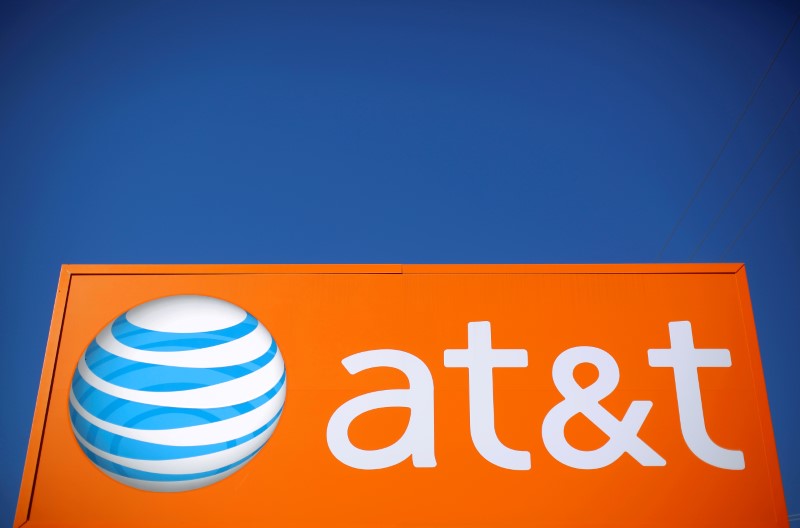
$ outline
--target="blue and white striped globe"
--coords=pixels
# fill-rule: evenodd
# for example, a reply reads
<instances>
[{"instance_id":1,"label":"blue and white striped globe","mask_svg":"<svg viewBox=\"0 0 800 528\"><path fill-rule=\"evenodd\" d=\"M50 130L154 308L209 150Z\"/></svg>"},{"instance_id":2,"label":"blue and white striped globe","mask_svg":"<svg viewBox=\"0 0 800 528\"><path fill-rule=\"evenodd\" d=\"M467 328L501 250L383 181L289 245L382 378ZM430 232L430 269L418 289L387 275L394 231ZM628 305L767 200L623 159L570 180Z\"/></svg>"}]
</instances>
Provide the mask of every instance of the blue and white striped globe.
<instances>
[{"instance_id":1,"label":"blue and white striped globe","mask_svg":"<svg viewBox=\"0 0 800 528\"><path fill-rule=\"evenodd\" d=\"M135 307L119 317L101 331L83 354L74 373L69 398L69 413L75 437L86 455L99 469L119 482L144 490L157 491L185 491L210 485L237 471L257 453L274 432L285 402L286 380L285 366L277 345L265 327L245 310L225 301L205 296L181 295L161 298Z\"/></svg>"}]
</instances>

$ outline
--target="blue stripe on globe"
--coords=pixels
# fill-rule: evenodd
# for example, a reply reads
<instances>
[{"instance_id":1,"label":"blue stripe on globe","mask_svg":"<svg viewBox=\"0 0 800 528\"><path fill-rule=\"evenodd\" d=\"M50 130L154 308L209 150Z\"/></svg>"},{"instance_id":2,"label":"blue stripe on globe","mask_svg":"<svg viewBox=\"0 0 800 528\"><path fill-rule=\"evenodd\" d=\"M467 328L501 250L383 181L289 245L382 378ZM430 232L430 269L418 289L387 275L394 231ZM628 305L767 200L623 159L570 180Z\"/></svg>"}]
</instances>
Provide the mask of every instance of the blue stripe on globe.
<instances>
[{"instance_id":1,"label":"blue stripe on globe","mask_svg":"<svg viewBox=\"0 0 800 528\"><path fill-rule=\"evenodd\" d=\"M286 391L285 366L278 346L266 328L248 312L224 300L198 295L179 295L165 297L142 304L121 315L98 334L80 359L73 376L69 397L69 414L75 437L86 456L103 472L118 482L143 490L164 492L192 490L218 482L241 468L258 453L273 433L283 410Z\"/></svg>"}]
</instances>

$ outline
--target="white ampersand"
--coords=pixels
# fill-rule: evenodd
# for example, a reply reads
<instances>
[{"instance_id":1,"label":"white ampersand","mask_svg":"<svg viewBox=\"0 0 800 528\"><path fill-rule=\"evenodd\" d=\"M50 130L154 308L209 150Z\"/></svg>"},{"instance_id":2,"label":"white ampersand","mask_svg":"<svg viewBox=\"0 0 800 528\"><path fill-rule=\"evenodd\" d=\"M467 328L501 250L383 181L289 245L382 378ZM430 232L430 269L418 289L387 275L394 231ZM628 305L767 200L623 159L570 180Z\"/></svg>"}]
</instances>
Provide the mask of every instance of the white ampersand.
<instances>
[{"instance_id":1,"label":"white ampersand","mask_svg":"<svg viewBox=\"0 0 800 528\"><path fill-rule=\"evenodd\" d=\"M568 349L558 356L553 366L553 379L556 387L565 399L554 407L545 417L542 427L542 436L546 447L553 457L565 465L580 469L598 469L610 465L626 452L644 466L663 466L667 462L637 435L652 406L650 401L633 401L621 421L617 419L599 403L617 387L619 380L619 368L612 356L603 350L594 347L582 346ZM608 436L609 440L600 448L588 451L577 449L567 442L564 431L567 422L578 414L582 414ZM596 381L585 389L575 381L573 374L575 368L582 363L594 364L599 373Z\"/></svg>"}]
</instances>

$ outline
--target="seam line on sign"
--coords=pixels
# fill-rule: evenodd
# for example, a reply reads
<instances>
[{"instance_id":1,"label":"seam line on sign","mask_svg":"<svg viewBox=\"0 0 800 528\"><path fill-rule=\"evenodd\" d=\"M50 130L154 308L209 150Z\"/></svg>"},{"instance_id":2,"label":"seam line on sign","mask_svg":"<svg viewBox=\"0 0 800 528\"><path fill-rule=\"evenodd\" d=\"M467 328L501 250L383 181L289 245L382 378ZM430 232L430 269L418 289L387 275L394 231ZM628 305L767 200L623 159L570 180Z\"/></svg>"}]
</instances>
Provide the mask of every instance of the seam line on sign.
<instances>
[{"instance_id":1,"label":"seam line on sign","mask_svg":"<svg viewBox=\"0 0 800 528\"><path fill-rule=\"evenodd\" d=\"M73 276L105 276L109 275L122 276L185 276L189 275L194 276L214 276L235 275L239 276L246 275L258 276L263 275L302 275L306 276L311 275L399 275L403 272L347 272L343 273L339 272L242 272L204 272L200 271L196 272L162 272L154 271L152 272L140 272L136 273L126 272L113 272L101 273L97 272L85 273L74 273Z\"/></svg>"},{"instance_id":2,"label":"seam line on sign","mask_svg":"<svg viewBox=\"0 0 800 528\"><path fill-rule=\"evenodd\" d=\"M562 276L573 275L730 275L738 273L737 269L710 271L697 270L691 271L663 271L659 272L643 271L616 271L594 272L590 271L582 272L541 272L497 271L493 272L481 271L475 271L456 273L460 275L558 275ZM193 276L197 277L204 276L214 276L271 275L267 273L152 273L98 273L76 274L72 276L89 277L114 276L118 277L127 276ZM438 275L455 274L451 271L445 272L425 271L427 272L417 272L374 274L368 275ZM295 274L279 274L282 275L349 275L347 274L326 274L299 273Z\"/></svg>"},{"instance_id":3,"label":"seam line on sign","mask_svg":"<svg viewBox=\"0 0 800 528\"><path fill-rule=\"evenodd\" d=\"M703 263L671 264L652 263L644 264L638 264L483 264L456 265L452 264L414 264L405 266L403 274L418 275L424 274L431 275L441 274L478 275L597 275L634 274L638 275L669 274L730 274L735 273L742 267L743 263L721 263L717 264Z\"/></svg>"},{"instance_id":4,"label":"seam line on sign","mask_svg":"<svg viewBox=\"0 0 800 528\"><path fill-rule=\"evenodd\" d=\"M728 275L735 274L738 270L731 270L727 271L693 271L671 272L653 272L643 271L635 272L625 271L593 272L467 272L459 273L459 275L558 275L562 276L571 275L702 275ZM423 273L408 273L416 275L441 275L452 274L452 272L427 272Z\"/></svg>"},{"instance_id":5,"label":"seam line on sign","mask_svg":"<svg viewBox=\"0 0 800 528\"><path fill-rule=\"evenodd\" d=\"M253 276L270 275L354 275L358 274L377 275L432 274L454 273L461 274L533 274L537 275L596 274L724 274L735 273L741 267L741 263L686 263L678 264L656 263L641 263L639 264L411 264L395 265L396 269L375 271L364 270L340 271L326 271L302 270L303 265L295 265L302 269L272 271L267 264L262 270L253 270L252 265L223 264L217 265L165 264L139 265L114 264L102 265L65 265L73 276L156 276L200 276L249 275ZM232 269L218 271L212 268L235 268L248 265L249 270L243 271ZM182 270L173 271L169 268Z\"/></svg>"},{"instance_id":6,"label":"seam line on sign","mask_svg":"<svg viewBox=\"0 0 800 528\"><path fill-rule=\"evenodd\" d=\"M386 274L402 274L402 268L400 264L68 264L63 266L70 270L71 275L106 275L110 273L100 270L111 268L118 268L125 271L111 273L117 275L228 275L232 274L241 275L262 275L266 274L283 275L287 274L319 275ZM171 271L171 269L180 269L183 271ZM219 268L234 268L233 270Z\"/></svg>"},{"instance_id":7,"label":"seam line on sign","mask_svg":"<svg viewBox=\"0 0 800 528\"><path fill-rule=\"evenodd\" d=\"M23 525L29 521L32 509L32 503L34 498L43 447L45 434L50 406L52 402L52 395L54 382L58 366L58 359L63 332L65 323L72 276L68 268L66 269L67 277L67 282L63 310L59 327L57 343L55 349L55 356L53 360L53 367L49 382L47 401L44 413L42 429L40 435L39 443L31 486L31 490L28 505L25 521Z\"/></svg>"},{"instance_id":8,"label":"seam line on sign","mask_svg":"<svg viewBox=\"0 0 800 528\"><path fill-rule=\"evenodd\" d=\"M462 273L458 275L465 276L469 275L474 276L478 275L483 276L518 275L541 276L577 276L600 275L637 275L641 276L646 275L734 275L738 272L734 270L722 272L691 272L669 273L665 272L659 273L649 273L645 272L633 273L616 272L616 273L555 273L557 272L549 273ZM444 275L444 273L415 273L410 275L427 276Z\"/></svg>"},{"instance_id":9,"label":"seam line on sign","mask_svg":"<svg viewBox=\"0 0 800 528\"><path fill-rule=\"evenodd\" d=\"M747 304L752 307L752 300L749 295L749 287L747 292L743 291L741 281L746 279L746 275L741 275L737 273L734 277L740 316L745 336L744 346L747 352L751 383L755 394L759 393L759 387L763 389L766 402L767 412L766 418L760 402L756 401L755 409L759 424L762 456L767 463L769 494L774 519L778 522L780 518L776 501L776 486L773 480L774 476L771 471L769 461L771 457L767 444L765 425L772 425L769 413L768 397L765 384L761 387L756 378L757 370L763 374L763 364L761 364L759 350L759 364L754 365L755 352L751 348L751 338L757 340L757 335L750 335L750 330L755 331L754 313L752 320L752 326L745 312ZM777 477L780 479L780 472Z\"/></svg>"}]
</instances>

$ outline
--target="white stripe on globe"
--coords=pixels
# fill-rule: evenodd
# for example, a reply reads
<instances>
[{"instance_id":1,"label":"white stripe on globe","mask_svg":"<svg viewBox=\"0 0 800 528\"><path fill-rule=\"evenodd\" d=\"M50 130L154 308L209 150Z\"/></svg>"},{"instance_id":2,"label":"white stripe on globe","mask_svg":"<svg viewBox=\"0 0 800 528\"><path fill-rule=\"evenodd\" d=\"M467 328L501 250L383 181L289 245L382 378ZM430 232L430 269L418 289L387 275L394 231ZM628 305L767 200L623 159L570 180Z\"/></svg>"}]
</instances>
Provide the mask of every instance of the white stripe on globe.
<instances>
[{"instance_id":1,"label":"white stripe on globe","mask_svg":"<svg viewBox=\"0 0 800 528\"><path fill-rule=\"evenodd\" d=\"M131 309L104 328L79 360L69 394L71 423L78 445L99 470L120 483L148 491L187 491L218 482L247 464L271 437L282 413L286 392L285 367L281 353L267 329L244 310L226 301L200 295L181 295L156 299Z\"/></svg>"},{"instance_id":2,"label":"white stripe on globe","mask_svg":"<svg viewBox=\"0 0 800 528\"><path fill-rule=\"evenodd\" d=\"M285 369L282 358L277 354L267 365L252 373L233 380L201 388L170 392L138 390L123 387L107 382L94 374L87 365L84 357L79 361L78 370L85 381L94 387L108 394L133 402L155 405L196 409L207 408L217 408L240 404L254 399L267 391L279 381ZM161 352L161 354L169 354L172 352Z\"/></svg>"},{"instance_id":3,"label":"white stripe on globe","mask_svg":"<svg viewBox=\"0 0 800 528\"><path fill-rule=\"evenodd\" d=\"M222 480L240 469L240 467L235 467L224 472L211 476L188 481L148 481L121 476L100 468L99 469L108 476L119 482L129 486L149 491L162 492L173 492L188 491L208 486Z\"/></svg>"},{"instance_id":4,"label":"white stripe on globe","mask_svg":"<svg viewBox=\"0 0 800 528\"><path fill-rule=\"evenodd\" d=\"M113 337L110 325L102 330L96 339L98 344L107 351L115 355L132 361L167 366L201 368L215 368L231 366L245 363L260 357L272 343L272 337L263 325L259 323L258 327L251 333L237 340L210 347L182 352L155 352L142 350L127 346L121 343Z\"/></svg>"},{"instance_id":5,"label":"white stripe on globe","mask_svg":"<svg viewBox=\"0 0 800 528\"><path fill-rule=\"evenodd\" d=\"M187 333L194 333L231 327L242 322L247 317L247 312L241 308L226 301L210 297L203 297L202 304L197 303L197 296L187 295L164 297L135 307L126 313L127 320L137 326L158 332Z\"/></svg>"},{"instance_id":6,"label":"white stripe on globe","mask_svg":"<svg viewBox=\"0 0 800 528\"><path fill-rule=\"evenodd\" d=\"M124 437L146 442L170 446L198 446L223 442L234 440L256 430L265 425L274 417L281 412L281 408L285 399L285 383L275 397L265 404L253 410L230 419L206 424L173 429L160 430L138 429L116 425L95 417L80 405L72 391L70 395L70 400L78 413L90 423L104 430Z\"/></svg>"},{"instance_id":7,"label":"white stripe on globe","mask_svg":"<svg viewBox=\"0 0 800 528\"><path fill-rule=\"evenodd\" d=\"M88 443L77 431L73 430L77 440L86 448L95 454L102 457L111 462L147 472L170 474L181 474L205 472L229 465L253 453L262 447L271 435L276 425L274 424L254 438L231 449L201 456L170 460L141 460L117 456L97 448Z\"/></svg>"},{"instance_id":8,"label":"white stripe on globe","mask_svg":"<svg viewBox=\"0 0 800 528\"><path fill-rule=\"evenodd\" d=\"M121 426L107 422L94 416L83 408L71 392L70 400L78 413L90 423L104 430L124 437L146 442L172 446L197 446L230 441L241 437L264 426L273 418L280 413L285 397L285 383L275 397L265 404L253 410L230 419L206 424L173 429L159 430L139 429Z\"/></svg>"}]
</instances>

